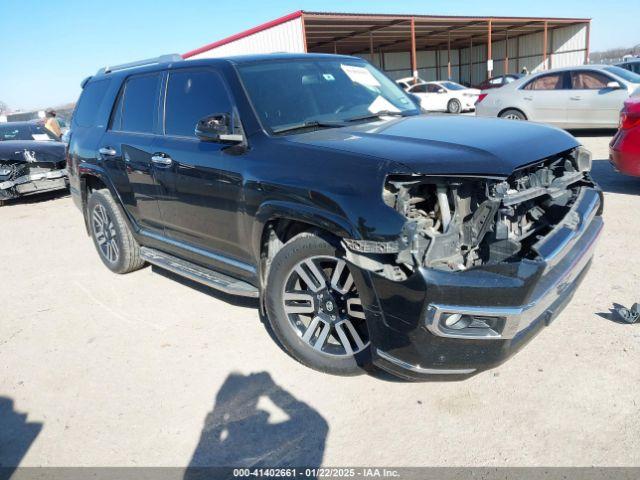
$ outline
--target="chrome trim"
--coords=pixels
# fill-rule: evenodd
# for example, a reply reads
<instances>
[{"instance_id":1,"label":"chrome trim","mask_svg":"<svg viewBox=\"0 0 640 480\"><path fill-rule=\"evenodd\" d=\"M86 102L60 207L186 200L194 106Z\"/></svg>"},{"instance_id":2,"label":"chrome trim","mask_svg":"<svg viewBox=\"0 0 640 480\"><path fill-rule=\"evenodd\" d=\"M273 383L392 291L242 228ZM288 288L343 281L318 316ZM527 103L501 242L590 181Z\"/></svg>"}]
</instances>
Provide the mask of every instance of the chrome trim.
<instances>
[{"instance_id":1,"label":"chrome trim","mask_svg":"<svg viewBox=\"0 0 640 480\"><path fill-rule=\"evenodd\" d=\"M572 286L576 279L583 271L591 260L596 241L602 231L603 225L602 219L598 218L589 226L594 230L588 243L565 270L563 274L559 275L546 290L525 306L514 307L470 306L435 304L429 305L426 313L425 326L432 333L437 336L450 338L491 340L496 339L511 339L527 328L553 306L562 296L565 291ZM440 320L443 314L457 314L455 313L491 317L501 317L505 323L503 329L499 334L488 328L493 333L481 335L448 329L440 324Z\"/></svg>"},{"instance_id":2,"label":"chrome trim","mask_svg":"<svg viewBox=\"0 0 640 480\"><path fill-rule=\"evenodd\" d=\"M230 258L220 254L208 251L180 241L168 238L164 236L142 228L139 233L144 236L191 252L234 267L253 274L257 272L256 268L251 265L235 259Z\"/></svg>"},{"instance_id":3,"label":"chrome trim","mask_svg":"<svg viewBox=\"0 0 640 480\"><path fill-rule=\"evenodd\" d=\"M402 368L414 372L422 374L445 375L467 375L476 371L476 368L462 369L445 369L425 368L418 365L413 365L403 361L381 350L375 349L378 356Z\"/></svg>"}]
</instances>

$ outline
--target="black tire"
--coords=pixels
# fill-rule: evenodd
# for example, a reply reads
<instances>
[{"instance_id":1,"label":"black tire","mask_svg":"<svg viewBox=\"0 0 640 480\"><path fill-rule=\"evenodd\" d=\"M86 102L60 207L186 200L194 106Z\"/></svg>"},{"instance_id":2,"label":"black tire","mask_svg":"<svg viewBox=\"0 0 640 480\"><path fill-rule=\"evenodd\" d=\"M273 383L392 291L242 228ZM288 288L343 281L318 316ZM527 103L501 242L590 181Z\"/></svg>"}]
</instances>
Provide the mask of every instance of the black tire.
<instances>
[{"instance_id":1,"label":"black tire","mask_svg":"<svg viewBox=\"0 0 640 480\"><path fill-rule=\"evenodd\" d=\"M515 109L508 109L500 113L499 117L504 119L519 120L527 120L527 118L524 114L524 113L519 110Z\"/></svg>"},{"instance_id":2,"label":"black tire","mask_svg":"<svg viewBox=\"0 0 640 480\"><path fill-rule=\"evenodd\" d=\"M361 374L370 366L371 362L370 344L368 340L368 331L362 332L367 329L364 323L359 324L359 332L363 334L362 341L366 346L355 354L333 355L315 349L305 341L285 311L284 292L293 270L299 263L312 258L323 257L333 257L340 262L343 257L342 249L317 234L305 232L296 236L284 245L274 258L269 271L265 295L265 303L268 320L272 330L281 345L294 359L311 368L323 372L337 375L350 376ZM331 330L330 339L337 338L337 331ZM318 332L321 332L326 324L319 324ZM310 319L317 314L310 314ZM336 316L341 319L341 314ZM339 307L336 306L336 314Z\"/></svg>"},{"instance_id":3,"label":"black tire","mask_svg":"<svg viewBox=\"0 0 640 480\"><path fill-rule=\"evenodd\" d=\"M133 236L119 208L108 189L102 189L91 192L87 204L87 215L90 233L97 251L102 261L112 272L120 274L128 273L142 268L145 263L140 256L140 248ZM101 235L101 230L98 225L104 219L103 212L106 216L106 222L109 228L104 228L105 233ZM110 244L106 251L104 247L106 243ZM116 252L115 256L110 253Z\"/></svg>"},{"instance_id":4,"label":"black tire","mask_svg":"<svg viewBox=\"0 0 640 480\"><path fill-rule=\"evenodd\" d=\"M451 99L448 103L447 105L447 109L448 113L455 114L457 114L461 113L461 104L459 100L455 99Z\"/></svg>"}]
</instances>

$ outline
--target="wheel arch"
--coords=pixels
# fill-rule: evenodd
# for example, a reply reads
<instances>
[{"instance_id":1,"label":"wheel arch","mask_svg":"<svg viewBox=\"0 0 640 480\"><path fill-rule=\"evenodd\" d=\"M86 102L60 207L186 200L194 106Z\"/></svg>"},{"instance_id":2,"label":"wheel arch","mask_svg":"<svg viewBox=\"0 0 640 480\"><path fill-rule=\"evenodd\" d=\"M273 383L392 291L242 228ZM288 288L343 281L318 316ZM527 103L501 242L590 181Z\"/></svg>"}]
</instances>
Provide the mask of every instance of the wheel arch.
<instances>
[{"instance_id":1,"label":"wheel arch","mask_svg":"<svg viewBox=\"0 0 640 480\"><path fill-rule=\"evenodd\" d=\"M116 203L123 213L126 221L130 223L132 227L130 219L122 205L117 191L115 187L104 170L96 165L81 165L78 173L80 185L80 191L82 206L82 211L87 232L89 234L89 225L87 211L87 204L88 198L91 192L102 188L108 189Z\"/></svg>"},{"instance_id":2,"label":"wheel arch","mask_svg":"<svg viewBox=\"0 0 640 480\"><path fill-rule=\"evenodd\" d=\"M358 236L357 231L346 219L312 206L300 205L290 202L277 202L264 203L256 213L252 235L252 246L254 258L258 259L259 273L261 284L265 281L270 261L282 245L299 233L312 230L320 231L335 238L354 238Z\"/></svg>"},{"instance_id":3,"label":"wheel arch","mask_svg":"<svg viewBox=\"0 0 640 480\"><path fill-rule=\"evenodd\" d=\"M529 120L529 116L524 112L524 110L518 107L514 107L510 106L511 107L507 107L503 108L498 112L497 117L501 117L502 114L509 110L514 110L520 112L525 118L525 120Z\"/></svg>"}]
</instances>

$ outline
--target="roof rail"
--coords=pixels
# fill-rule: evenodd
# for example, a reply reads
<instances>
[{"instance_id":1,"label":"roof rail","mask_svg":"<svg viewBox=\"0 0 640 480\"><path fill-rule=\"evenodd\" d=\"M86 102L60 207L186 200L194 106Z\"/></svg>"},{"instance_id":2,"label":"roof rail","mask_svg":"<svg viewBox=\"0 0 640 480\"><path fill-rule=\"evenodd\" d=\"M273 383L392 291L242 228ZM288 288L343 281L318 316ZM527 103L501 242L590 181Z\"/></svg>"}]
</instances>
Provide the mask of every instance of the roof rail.
<instances>
[{"instance_id":1,"label":"roof rail","mask_svg":"<svg viewBox=\"0 0 640 480\"><path fill-rule=\"evenodd\" d=\"M180 54L166 54L154 58L146 59L128 63L112 66L107 66L103 68L99 69L96 75L99 75L121 70L143 66L157 64L170 63L184 60Z\"/></svg>"}]
</instances>

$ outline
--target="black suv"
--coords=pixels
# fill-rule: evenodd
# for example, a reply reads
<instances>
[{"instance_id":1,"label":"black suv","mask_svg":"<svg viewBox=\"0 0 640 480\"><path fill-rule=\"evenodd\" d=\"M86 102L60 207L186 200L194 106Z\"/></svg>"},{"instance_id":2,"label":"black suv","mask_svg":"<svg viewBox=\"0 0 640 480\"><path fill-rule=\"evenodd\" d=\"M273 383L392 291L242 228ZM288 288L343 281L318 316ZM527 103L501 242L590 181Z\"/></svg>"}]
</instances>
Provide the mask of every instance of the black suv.
<instances>
[{"instance_id":1,"label":"black suv","mask_svg":"<svg viewBox=\"0 0 640 480\"><path fill-rule=\"evenodd\" d=\"M291 356L314 369L339 374L355 374L373 364L402 377L416 379L436 374L469 375L499 364L529 340L565 306L587 269L601 226L602 194L589 176L591 157L572 136L558 129L523 122L453 116L422 116L412 98L366 61L348 56L278 54L188 61L172 56L105 69L85 81L71 128L68 162L72 193L103 263L115 273L128 273L150 263L231 294L259 298L274 334Z\"/></svg>"}]
</instances>

